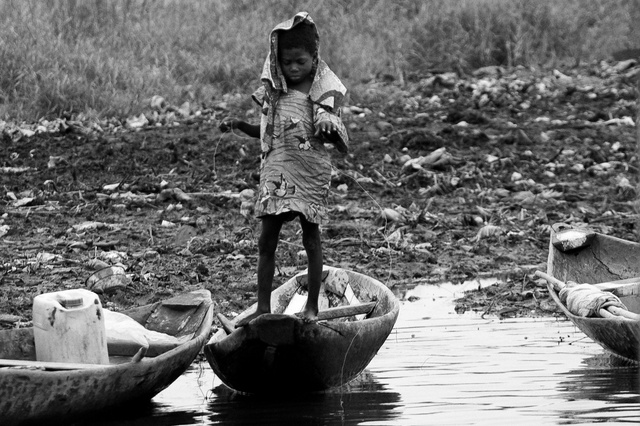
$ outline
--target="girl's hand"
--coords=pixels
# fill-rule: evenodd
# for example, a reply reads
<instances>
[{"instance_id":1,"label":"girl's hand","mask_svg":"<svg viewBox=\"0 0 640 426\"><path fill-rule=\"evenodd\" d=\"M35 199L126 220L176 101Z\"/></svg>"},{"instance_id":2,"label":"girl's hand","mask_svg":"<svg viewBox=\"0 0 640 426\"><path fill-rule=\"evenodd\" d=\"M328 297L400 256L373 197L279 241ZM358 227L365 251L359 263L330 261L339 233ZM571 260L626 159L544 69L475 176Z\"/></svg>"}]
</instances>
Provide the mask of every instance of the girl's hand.
<instances>
[{"instance_id":1,"label":"girl's hand","mask_svg":"<svg viewBox=\"0 0 640 426\"><path fill-rule=\"evenodd\" d=\"M324 136L330 139L334 138L337 128L334 124L329 121L320 121L316 127L316 132L315 130L314 136L318 136L322 134Z\"/></svg>"},{"instance_id":2,"label":"girl's hand","mask_svg":"<svg viewBox=\"0 0 640 426\"><path fill-rule=\"evenodd\" d=\"M223 120L219 126L219 130L224 133L232 131L232 130L237 128L241 120L233 119L226 119L228 120Z\"/></svg>"}]
</instances>

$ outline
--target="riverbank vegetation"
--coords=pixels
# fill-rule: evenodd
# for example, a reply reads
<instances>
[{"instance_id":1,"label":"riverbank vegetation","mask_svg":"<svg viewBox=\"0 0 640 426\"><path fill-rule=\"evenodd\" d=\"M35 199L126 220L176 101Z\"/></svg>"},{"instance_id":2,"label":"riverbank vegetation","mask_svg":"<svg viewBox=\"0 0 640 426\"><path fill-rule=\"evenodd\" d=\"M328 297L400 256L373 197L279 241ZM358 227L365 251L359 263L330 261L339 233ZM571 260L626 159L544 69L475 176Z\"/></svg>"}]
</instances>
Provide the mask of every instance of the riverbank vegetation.
<instances>
[{"instance_id":1,"label":"riverbank vegetation","mask_svg":"<svg viewBox=\"0 0 640 426\"><path fill-rule=\"evenodd\" d=\"M366 0L355 2L343 0L304 1L196 0L192 1L102 0L55 0L44 2L33 0L0 0L0 121L26 121L65 116L102 117L123 117L138 114L155 94L174 104L188 102L204 105L229 93L247 93L256 86L267 45L267 34L275 24L301 10L308 10L321 29L323 57L346 82L355 98L366 92L366 84L374 80L394 81L398 84L436 72L453 71L462 74L485 65L540 67L568 66L610 58L612 52L640 47L640 13L634 0L596 0L585 2L574 0L453 0Z\"/></svg>"}]
</instances>

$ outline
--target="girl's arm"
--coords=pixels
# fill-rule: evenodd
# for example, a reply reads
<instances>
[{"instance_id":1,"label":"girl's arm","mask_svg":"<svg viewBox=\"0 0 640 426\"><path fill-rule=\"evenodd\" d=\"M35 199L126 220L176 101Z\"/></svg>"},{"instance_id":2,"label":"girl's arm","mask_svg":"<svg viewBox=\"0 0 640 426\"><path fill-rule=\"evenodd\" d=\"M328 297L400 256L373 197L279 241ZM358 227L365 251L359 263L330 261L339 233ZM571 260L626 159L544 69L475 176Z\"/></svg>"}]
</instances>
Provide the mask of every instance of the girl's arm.
<instances>
[{"instance_id":1,"label":"girl's arm","mask_svg":"<svg viewBox=\"0 0 640 426\"><path fill-rule=\"evenodd\" d=\"M224 133L228 132L234 129L237 129L241 131L251 137L258 138L260 137L260 126L251 124L241 120L233 119L225 120L220 124L219 129Z\"/></svg>"}]
</instances>

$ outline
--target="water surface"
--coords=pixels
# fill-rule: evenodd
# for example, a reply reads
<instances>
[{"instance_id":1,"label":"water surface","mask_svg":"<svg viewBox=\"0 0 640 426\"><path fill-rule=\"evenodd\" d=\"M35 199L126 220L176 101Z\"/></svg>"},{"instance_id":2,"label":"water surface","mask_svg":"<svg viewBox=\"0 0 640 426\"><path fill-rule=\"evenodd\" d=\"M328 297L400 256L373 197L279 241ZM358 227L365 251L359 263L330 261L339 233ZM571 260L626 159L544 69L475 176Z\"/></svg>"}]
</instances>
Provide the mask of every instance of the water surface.
<instances>
[{"instance_id":1,"label":"water surface","mask_svg":"<svg viewBox=\"0 0 640 426\"><path fill-rule=\"evenodd\" d=\"M399 293L403 300L398 321L391 335L362 376L343 389L321 394L288 396L272 395L265 397L247 396L234 393L224 386L205 362L197 363L171 386L138 412L127 415L122 414L101 424L138 425L183 425L206 424L243 425L325 424L348 425L540 425L579 424L606 422L610 424L640 424L640 404L638 368L618 362L566 320L550 318L499 319L470 312L460 315L453 311L453 298L461 296L460 292L479 283L470 283L465 286L448 284L419 286Z\"/></svg>"}]
</instances>

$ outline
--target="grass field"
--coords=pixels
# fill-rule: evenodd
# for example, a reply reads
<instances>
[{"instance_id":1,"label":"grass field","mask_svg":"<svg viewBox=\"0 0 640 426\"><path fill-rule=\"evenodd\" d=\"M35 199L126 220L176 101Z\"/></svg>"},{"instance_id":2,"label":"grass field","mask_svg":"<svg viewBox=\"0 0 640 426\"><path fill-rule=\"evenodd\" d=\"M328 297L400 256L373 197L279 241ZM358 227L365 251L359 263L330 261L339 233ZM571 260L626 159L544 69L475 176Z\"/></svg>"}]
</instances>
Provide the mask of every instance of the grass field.
<instances>
[{"instance_id":1,"label":"grass field","mask_svg":"<svg viewBox=\"0 0 640 426\"><path fill-rule=\"evenodd\" d=\"M185 101L205 105L227 93L248 93L256 87L267 47L267 34L274 25L301 10L309 11L319 27L322 39L321 54L355 95L371 80L382 77L403 83L435 71L449 70L464 73L484 65L566 67L589 61L608 59L613 51L640 47L640 11L635 0L430 0L377 0L263 1L241 0L48 0L0 0L0 120L24 121L80 114L85 117L121 117L139 113L152 95L160 95L176 105Z\"/></svg>"}]
</instances>

